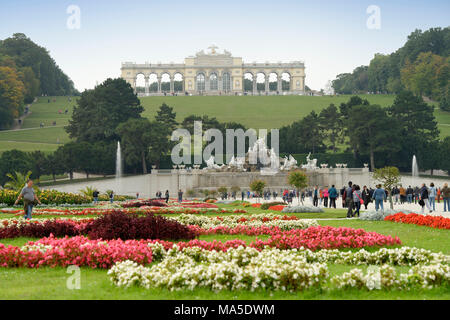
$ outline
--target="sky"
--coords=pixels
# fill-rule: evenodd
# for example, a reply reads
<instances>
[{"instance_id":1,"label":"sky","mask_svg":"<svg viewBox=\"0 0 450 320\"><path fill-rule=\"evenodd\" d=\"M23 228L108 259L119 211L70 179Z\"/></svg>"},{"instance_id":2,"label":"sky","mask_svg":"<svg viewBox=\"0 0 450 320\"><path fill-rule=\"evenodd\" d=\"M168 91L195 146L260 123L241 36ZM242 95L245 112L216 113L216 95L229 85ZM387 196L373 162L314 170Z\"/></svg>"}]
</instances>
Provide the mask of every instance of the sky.
<instances>
[{"instance_id":1,"label":"sky","mask_svg":"<svg viewBox=\"0 0 450 320\"><path fill-rule=\"evenodd\" d=\"M121 63L127 61L140 63L151 62L168 62L183 63L185 58L214 44L249 63L253 62L304 61L306 66L306 85L313 89L319 90L341 73L350 72L359 65L367 65L376 53L388 54L403 46L409 34L415 30L450 26L450 0L417 1L413 0L317 0L313 1L293 0L229 0L215 1L193 0L187 1L121 0L50 0L46 1L28 0L0 0L0 39L5 39L15 33L24 33L35 42L48 49L59 66L74 82L77 89L81 91L92 88L109 77L119 77ZM69 10L72 5L79 8L79 19Z\"/></svg>"}]
</instances>

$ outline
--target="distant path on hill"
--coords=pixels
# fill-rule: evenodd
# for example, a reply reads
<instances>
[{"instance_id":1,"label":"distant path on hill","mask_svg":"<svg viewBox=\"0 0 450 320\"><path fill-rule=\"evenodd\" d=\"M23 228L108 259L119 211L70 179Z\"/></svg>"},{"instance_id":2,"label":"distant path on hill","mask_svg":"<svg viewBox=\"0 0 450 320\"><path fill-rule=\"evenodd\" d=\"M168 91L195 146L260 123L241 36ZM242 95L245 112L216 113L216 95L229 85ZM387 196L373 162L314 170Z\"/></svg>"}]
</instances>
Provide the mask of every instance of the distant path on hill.
<instances>
[{"instance_id":1,"label":"distant path on hill","mask_svg":"<svg viewBox=\"0 0 450 320\"><path fill-rule=\"evenodd\" d=\"M51 128L60 128L65 127L65 125L61 125L59 126L54 126L36 127L32 128L18 129L4 130L0 131L0 134L4 132L11 132L24 131L35 130L39 130Z\"/></svg>"}]
</instances>

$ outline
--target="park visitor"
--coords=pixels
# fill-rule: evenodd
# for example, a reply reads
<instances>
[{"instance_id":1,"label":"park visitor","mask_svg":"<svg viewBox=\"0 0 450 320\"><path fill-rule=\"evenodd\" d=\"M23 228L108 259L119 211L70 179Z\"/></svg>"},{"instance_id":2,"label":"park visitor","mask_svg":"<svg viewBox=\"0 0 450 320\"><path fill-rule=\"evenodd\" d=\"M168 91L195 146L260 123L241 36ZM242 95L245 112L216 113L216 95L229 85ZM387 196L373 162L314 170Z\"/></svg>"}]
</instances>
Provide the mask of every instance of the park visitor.
<instances>
[{"instance_id":1,"label":"park visitor","mask_svg":"<svg viewBox=\"0 0 450 320\"><path fill-rule=\"evenodd\" d=\"M406 190L407 201L409 205L410 204L412 203L414 191L410 185Z\"/></svg>"},{"instance_id":2,"label":"park visitor","mask_svg":"<svg viewBox=\"0 0 450 320\"><path fill-rule=\"evenodd\" d=\"M356 216L360 217L360 212L361 204L365 202L363 201L362 197L362 194L359 185L356 185L353 192L353 204L355 208L355 213L354 211L353 217Z\"/></svg>"},{"instance_id":3,"label":"park visitor","mask_svg":"<svg viewBox=\"0 0 450 320\"><path fill-rule=\"evenodd\" d=\"M362 198L364 201L365 210L369 209L368 208L368 204L370 203L371 199L371 197L369 189L368 190L367 186L364 186L362 192Z\"/></svg>"},{"instance_id":4,"label":"park visitor","mask_svg":"<svg viewBox=\"0 0 450 320\"><path fill-rule=\"evenodd\" d=\"M330 209L332 207L336 209L336 198L338 197L338 193L336 187L335 189L335 185L331 185L333 186L329 189L330 205Z\"/></svg>"},{"instance_id":5,"label":"park visitor","mask_svg":"<svg viewBox=\"0 0 450 320\"><path fill-rule=\"evenodd\" d=\"M112 190L109 196L110 200L111 205L114 201L114 193Z\"/></svg>"},{"instance_id":6,"label":"park visitor","mask_svg":"<svg viewBox=\"0 0 450 320\"><path fill-rule=\"evenodd\" d=\"M348 209L347 214L347 218L349 218L353 217L353 184L351 181L348 184L348 186L345 190L344 196L345 198L345 202Z\"/></svg>"},{"instance_id":7,"label":"park visitor","mask_svg":"<svg viewBox=\"0 0 450 320\"><path fill-rule=\"evenodd\" d=\"M431 214L432 212L429 201L429 191L425 183L424 184L423 182L422 187L419 191L419 195L420 201L419 199L419 204L421 207L421 211L423 215L424 211L425 205L429 210Z\"/></svg>"},{"instance_id":8,"label":"park visitor","mask_svg":"<svg viewBox=\"0 0 450 320\"><path fill-rule=\"evenodd\" d=\"M169 192L170 191L166 190L165 195L165 202L168 203L169 201L169 196L170 198Z\"/></svg>"},{"instance_id":9,"label":"park visitor","mask_svg":"<svg viewBox=\"0 0 450 320\"><path fill-rule=\"evenodd\" d=\"M450 188L449 188L447 183L445 183L442 189L442 194L444 205L444 212L450 211Z\"/></svg>"},{"instance_id":10,"label":"park visitor","mask_svg":"<svg viewBox=\"0 0 450 320\"><path fill-rule=\"evenodd\" d=\"M181 189L180 189L178 193L178 202L181 203L182 203L183 199L183 193Z\"/></svg>"},{"instance_id":11,"label":"park visitor","mask_svg":"<svg viewBox=\"0 0 450 320\"><path fill-rule=\"evenodd\" d=\"M436 210L435 206L435 202L437 195L437 190L434 184L435 183L431 183L430 185L429 192L429 198L430 210L434 211Z\"/></svg>"},{"instance_id":12,"label":"park visitor","mask_svg":"<svg viewBox=\"0 0 450 320\"><path fill-rule=\"evenodd\" d=\"M323 191L323 205L326 209L328 207L329 191L328 187L324 187L326 188Z\"/></svg>"},{"instance_id":13,"label":"park visitor","mask_svg":"<svg viewBox=\"0 0 450 320\"><path fill-rule=\"evenodd\" d=\"M313 206L318 207L318 204L319 190L317 185L314 189L313 194Z\"/></svg>"},{"instance_id":14,"label":"park visitor","mask_svg":"<svg viewBox=\"0 0 450 320\"><path fill-rule=\"evenodd\" d=\"M375 200L375 208L377 212L381 207L381 211L384 211L384 204L383 204L386 199L386 195L385 191L382 187L380 183L379 185L376 186L376 190L374 192L372 196L372 199Z\"/></svg>"},{"instance_id":15,"label":"park visitor","mask_svg":"<svg viewBox=\"0 0 450 320\"><path fill-rule=\"evenodd\" d=\"M21 191L19 196L13 205L17 205L22 198L23 198L24 208L24 214L25 212L24 218L29 220L32 219L32 212L35 201L39 204L41 204L41 203L34 191L33 186L33 182L30 178L29 180L28 178L27 183L23 189Z\"/></svg>"},{"instance_id":16,"label":"park visitor","mask_svg":"<svg viewBox=\"0 0 450 320\"><path fill-rule=\"evenodd\" d=\"M98 204L98 200L99 194L98 190L94 190L93 194L92 194L94 202L94 205L97 205Z\"/></svg>"}]
</instances>

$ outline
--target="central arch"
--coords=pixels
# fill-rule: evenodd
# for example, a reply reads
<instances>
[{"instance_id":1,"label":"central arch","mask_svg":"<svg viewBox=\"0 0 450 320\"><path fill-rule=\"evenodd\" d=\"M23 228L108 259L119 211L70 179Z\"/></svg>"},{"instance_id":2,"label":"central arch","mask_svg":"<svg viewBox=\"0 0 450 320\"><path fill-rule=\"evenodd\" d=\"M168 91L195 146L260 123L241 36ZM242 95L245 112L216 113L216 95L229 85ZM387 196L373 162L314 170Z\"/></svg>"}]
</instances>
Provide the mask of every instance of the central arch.
<instances>
[{"instance_id":1,"label":"central arch","mask_svg":"<svg viewBox=\"0 0 450 320\"><path fill-rule=\"evenodd\" d=\"M209 79L209 87L210 91L218 91L219 87L218 86L218 79L217 74L213 72L213 73L210 74Z\"/></svg>"},{"instance_id":2,"label":"central arch","mask_svg":"<svg viewBox=\"0 0 450 320\"><path fill-rule=\"evenodd\" d=\"M204 73L198 73L196 79L196 88L199 93L200 93L204 92L206 88L205 84L206 82L206 78Z\"/></svg>"},{"instance_id":3,"label":"central arch","mask_svg":"<svg viewBox=\"0 0 450 320\"><path fill-rule=\"evenodd\" d=\"M226 93L232 92L231 91L231 76L229 72L224 72L222 76L222 90Z\"/></svg>"}]
</instances>

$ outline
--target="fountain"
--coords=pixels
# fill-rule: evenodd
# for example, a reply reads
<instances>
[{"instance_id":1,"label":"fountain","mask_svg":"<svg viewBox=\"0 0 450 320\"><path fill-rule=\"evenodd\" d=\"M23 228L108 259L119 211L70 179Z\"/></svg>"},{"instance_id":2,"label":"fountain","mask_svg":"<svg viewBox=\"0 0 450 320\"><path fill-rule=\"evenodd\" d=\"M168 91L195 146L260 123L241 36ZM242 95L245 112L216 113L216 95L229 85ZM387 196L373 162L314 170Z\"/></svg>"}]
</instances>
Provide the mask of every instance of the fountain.
<instances>
[{"instance_id":1,"label":"fountain","mask_svg":"<svg viewBox=\"0 0 450 320\"><path fill-rule=\"evenodd\" d=\"M417 185L418 180L419 176L419 170L416 155L413 156L412 165L412 183L413 187L416 187Z\"/></svg>"},{"instance_id":2,"label":"fountain","mask_svg":"<svg viewBox=\"0 0 450 320\"><path fill-rule=\"evenodd\" d=\"M118 193L122 192L120 191L121 187L122 169L122 159L121 146L119 141L117 145L116 162L116 169L115 176L116 188L115 192Z\"/></svg>"}]
</instances>

